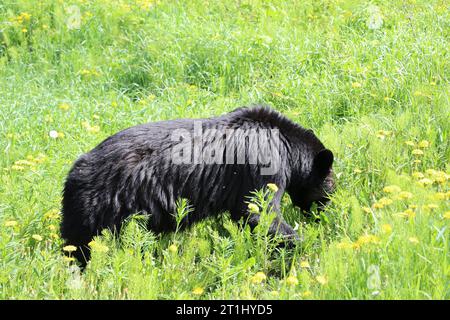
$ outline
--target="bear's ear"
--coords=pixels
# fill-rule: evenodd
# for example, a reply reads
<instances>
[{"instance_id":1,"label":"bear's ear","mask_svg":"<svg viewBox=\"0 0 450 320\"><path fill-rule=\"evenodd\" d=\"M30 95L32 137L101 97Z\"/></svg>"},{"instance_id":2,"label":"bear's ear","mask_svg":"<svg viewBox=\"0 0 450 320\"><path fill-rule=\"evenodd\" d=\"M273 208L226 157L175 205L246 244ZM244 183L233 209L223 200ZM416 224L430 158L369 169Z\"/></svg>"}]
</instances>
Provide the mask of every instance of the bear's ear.
<instances>
[{"instance_id":1,"label":"bear's ear","mask_svg":"<svg viewBox=\"0 0 450 320\"><path fill-rule=\"evenodd\" d=\"M334 158L333 152L327 149L323 149L314 157L313 169L319 176L324 177L328 175L330 171Z\"/></svg>"}]
</instances>

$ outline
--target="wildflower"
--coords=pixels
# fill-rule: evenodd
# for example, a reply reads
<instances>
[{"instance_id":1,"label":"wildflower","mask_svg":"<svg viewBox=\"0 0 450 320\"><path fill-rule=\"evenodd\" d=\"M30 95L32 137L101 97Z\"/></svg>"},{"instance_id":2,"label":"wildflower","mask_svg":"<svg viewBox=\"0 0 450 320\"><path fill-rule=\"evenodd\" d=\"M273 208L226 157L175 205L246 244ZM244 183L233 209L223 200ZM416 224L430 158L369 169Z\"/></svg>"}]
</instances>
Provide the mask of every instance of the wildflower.
<instances>
[{"instance_id":1,"label":"wildflower","mask_svg":"<svg viewBox=\"0 0 450 320\"><path fill-rule=\"evenodd\" d=\"M401 188L395 185L389 185L391 186L387 186L383 188L383 191L386 193L399 193L401 190Z\"/></svg>"},{"instance_id":2,"label":"wildflower","mask_svg":"<svg viewBox=\"0 0 450 320\"><path fill-rule=\"evenodd\" d=\"M362 207L362 210L366 213L368 214L371 213L371 209L368 207Z\"/></svg>"},{"instance_id":3,"label":"wildflower","mask_svg":"<svg viewBox=\"0 0 450 320\"><path fill-rule=\"evenodd\" d=\"M92 240L88 245L90 246L93 251L102 252L108 252L109 250L109 248L101 243L95 240Z\"/></svg>"},{"instance_id":4,"label":"wildflower","mask_svg":"<svg viewBox=\"0 0 450 320\"><path fill-rule=\"evenodd\" d=\"M405 144L409 146L414 147L415 145L415 143L414 142L409 140L410 141L406 141Z\"/></svg>"},{"instance_id":5,"label":"wildflower","mask_svg":"<svg viewBox=\"0 0 450 320\"><path fill-rule=\"evenodd\" d=\"M326 285L328 281L326 277L321 275L317 276L316 275L316 279L318 283L322 285Z\"/></svg>"},{"instance_id":6,"label":"wildflower","mask_svg":"<svg viewBox=\"0 0 450 320\"><path fill-rule=\"evenodd\" d=\"M392 233L392 229L393 229L391 225L389 224L383 224L381 227L381 229L384 234L388 234Z\"/></svg>"},{"instance_id":7,"label":"wildflower","mask_svg":"<svg viewBox=\"0 0 450 320\"><path fill-rule=\"evenodd\" d=\"M59 218L60 214L58 209L52 209L50 210L44 214L44 218L46 219L50 219L51 220Z\"/></svg>"},{"instance_id":8,"label":"wildflower","mask_svg":"<svg viewBox=\"0 0 450 320\"><path fill-rule=\"evenodd\" d=\"M200 287L196 287L192 290L192 294L199 296L203 294L204 293L204 289Z\"/></svg>"},{"instance_id":9,"label":"wildflower","mask_svg":"<svg viewBox=\"0 0 450 320\"><path fill-rule=\"evenodd\" d=\"M413 244L418 244L419 242L418 238L416 237L410 237L408 238L409 242L411 242Z\"/></svg>"},{"instance_id":10,"label":"wildflower","mask_svg":"<svg viewBox=\"0 0 450 320\"><path fill-rule=\"evenodd\" d=\"M24 21L28 22L29 20L30 22L31 16L30 14L26 12L22 12L19 16L17 16L16 20L20 23L22 23Z\"/></svg>"},{"instance_id":11,"label":"wildflower","mask_svg":"<svg viewBox=\"0 0 450 320\"><path fill-rule=\"evenodd\" d=\"M267 184L268 189L275 193L279 190L278 189L277 185L273 183L268 183L270 184Z\"/></svg>"},{"instance_id":12,"label":"wildflower","mask_svg":"<svg viewBox=\"0 0 450 320\"><path fill-rule=\"evenodd\" d=\"M22 166L17 165L13 165L12 167L11 165L11 169L17 171L23 171L25 168Z\"/></svg>"},{"instance_id":13,"label":"wildflower","mask_svg":"<svg viewBox=\"0 0 450 320\"><path fill-rule=\"evenodd\" d=\"M70 109L70 106L66 103L62 103L57 107L60 109L66 111Z\"/></svg>"},{"instance_id":14,"label":"wildflower","mask_svg":"<svg viewBox=\"0 0 450 320\"><path fill-rule=\"evenodd\" d=\"M7 220L9 221L5 221L4 224L5 227L14 227L18 225L18 222L14 220Z\"/></svg>"},{"instance_id":15,"label":"wildflower","mask_svg":"<svg viewBox=\"0 0 450 320\"><path fill-rule=\"evenodd\" d=\"M63 251L69 252L70 253L75 251L78 249L74 246L72 245L68 245L63 247Z\"/></svg>"},{"instance_id":16,"label":"wildflower","mask_svg":"<svg viewBox=\"0 0 450 320\"><path fill-rule=\"evenodd\" d=\"M383 140L387 137L385 136L389 136L391 133L390 131L380 130L379 130L376 135L377 137L378 138L382 140Z\"/></svg>"},{"instance_id":17,"label":"wildflower","mask_svg":"<svg viewBox=\"0 0 450 320\"><path fill-rule=\"evenodd\" d=\"M432 180L427 178L424 178L420 180L419 179L418 183L423 186L425 186L433 184L433 181Z\"/></svg>"},{"instance_id":18,"label":"wildflower","mask_svg":"<svg viewBox=\"0 0 450 320\"><path fill-rule=\"evenodd\" d=\"M439 206L435 204L429 204L424 207L427 209L433 210L439 208Z\"/></svg>"},{"instance_id":19,"label":"wildflower","mask_svg":"<svg viewBox=\"0 0 450 320\"><path fill-rule=\"evenodd\" d=\"M169 246L168 250L172 253L177 253L178 249L179 248L175 245L173 244Z\"/></svg>"},{"instance_id":20,"label":"wildflower","mask_svg":"<svg viewBox=\"0 0 450 320\"><path fill-rule=\"evenodd\" d=\"M83 120L82 125L86 130L87 131L91 133L98 133L100 131L100 127L97 125L92 126L86 121L84 121Z\"/></svg>"},{"instance_id":21,"label":"wildflower","mask_svg":"<svg viewBox=\"0 0 450 320\"><path fill-rule=\"evenodd\" d=\"M48 229L51 231L55 231L56 230L56 226L51 224L51 225L48 226Z\"/></svg>"},{"instance_id":22,"label":"wildflower","mask_svg":"<svg viewBox=\"0 0 450 320\"><path fill-rule=\"evenodd\" d=\"M379 209L384 208L384 207L389 205L392 204L393 200L389 198L385 197L384 197L379 200L373 205L374 208Z\"/></svg>"},{"instance_id":23,"label":"wildflower","mask_svg":"<svg viewBox=\"0 0 450 320\"><path fill-rule=\"evenodd\" d=\"M398 216L408 218L414 218L416 214L411 208L410 208L404 211L397 214Z\"/></svg>"},{"instance_id":24,"label":"wildflower","mask_svg":"<svg viewBox=\"0 0 450 320\"><path fill-rule=\"evenodd\" d=\"M286 283L291 286L294 286L298 284L298 280L296 276L290 275L292 276L287 277L286 279Z\"/></svg>"},{"instance_id":25,"label":"wildflower","mask_svg":"<svg viewBox=\"0 0 450 320\"><path fill-rule=\"evenodd\" d=\"M309 268L310 266L309 262L306 260L302 260L300 263L300 267L305 268Z\"/></svg>"},{"instance_id":26,"label":"wildflower","mask_svg":"<svg viewBox=\"0 0 450 320\"><path fill-rule=\"evenodd\" d=\"M42 236L38 235L39 234L35 234L31 236L33 237L32 238L37 241L39 242L43 240Z\"/></svg>"},{"instance_id":27,"label":"wildflower","mask_svg":"<svg viewBox=\"0 0 450 320\"><path fill-rule=\"evenodd\" d=\"M373 235L363 235L358 238L359 239L355 242L354 246L357 248L367 244L377 244L381 241L380 240L377 236Z\"/></svg>"},{"instance_id":28,"label":"wildflower","mask_svg":"<svg viewBox=\"0 0 450 320\"><path fill-rule=\"evenodd\" d=\"M49 137L53 139L59 138L63 138L64 137L64 133L60 132L58 132L55 130L51 130L49 133Z\"/></svg>"},{"instance_id":29,"label":"wildflower","mask_svg":"<svg viewBox=\"0 0 450 320\"><path fill-rule=\"evenodd\" d=\"M361 88L362 86L363 85L359 82L353 82L352 84L352 88Z\"/></svg>"},{"instance_id":30,"label":"wildflower","mask_svg":"<svg viewBox=\"0 0 450 320\"><path fill-rule=\"evenodd\" d=\"M413 151L412 149L412 154L418 156L423 155L424 153L422 150L418 149L414 149Z\"/></svg>"},{"instance_id":31,"label":"wildflower","mask_svg":"<svg viewBox=\"0 0 450 320\"><path fill-rule=\"evenodd\" d=\"M439 200L448 200L450 198L448 193L440 192L436 193L432 196L432 199Z\"/></svg>"},{"instance_id":32,"label":"wildflower","mask_svg":"<svg viewBox=\"0 0 450 320\"><path fill-rule=\"evenodd\" d=\"M413 197L413 194L411 192L403 191L399 193L397 197L400 199L405 200L405 199L409 199Z\"/></svg>"},{"instance_id":33,"label":"wildflower","mask_svg":"<svg viewBox=\"0 0 450 320\"><path fill-rule=\"evenodd\" d=\"M353 171L353 173L358 174L362 173L362 170L361 170L357 168L356 167Z\"/></svg>"},{"instance_id":34,"label":"wildflower","mask_svg":"<svg viewBox=\"0 0 450 320\"><path fill-rule=\"evenodd\" d=\"M312 292L308 290L306 291L305 291L301 294L303 298L304 296L305 298L311 296L312 294Z\"/></svg>"},{"instance_id":35,"label":"wildflower","mask_svg":"<svg viewBox=\"0 0 450 320\"><path fill-rule=\"evenodd\" d=\"M341 249L353 249L355 247L353 243L346 240L341 242L336 245L336 248Z\"/></svg>"},{"instance_id":36,"label":"wildflower","mask_svg":"<svg viewBox=\"0 0 450 320\"><path fill-rule=\"evenodd\" d=\"M51 233L49 236L51 237L49 238L56 239L54 240L59 239L59 235L55 233Z\"/></svg>"},{"instance_id":37,"label":"wildflower","mask_svg":"<svg viewBox=\"0 0 450 320\"><path fill-rule=\"evenodd\" d=\"M423 140L419 142L418 145L419 148L428 148L429 146L429 142L427 140Z\"/></svg>"},{"instance_id":38,"label":"wildflower","mask_svg":"<svg viewBox=\"0 0 450 320\"><path fill-rule=\"evenodd\" d=\"M29 31L25 28L22 28L21 31L22 33L26 33Z\"/></svg>"},{"instance_id":39,"label":"wildflower","mask_svg":"<svg viewBox=\"0 0 450 320\"><path fill-rule=\"evenodd\" d=\"M251 282L255 284L258 284L266 280L267 277L266 276L263 272L258 272L251 278Z\"/></svg>"},{"instance_id":40,"label":"wildflower","mask_svg":"<svg viewBox=\"0 0 450 320\"><path fill-rule=\"evenodd\" d=\"M369 30L376 30L381 28L383 24L383 16L378 6L372 5L368 8L369 17L367 19L366 24Z\"/></svg>"},{"instance_id":41,"label":"wildflower","mask_svg":"<svg viewBox=\"0 0 450 320\"><path fill-rule=\"evenodd\" d=\"M252 203L249 203L248 206L249 211L253 213L259 213L259 208L256 204Z\"/></svg>"},{"instance_id":42,"label":"wildflower","mask_svg":"<svg viewBox=\"0 0 450 320\"><path fill-rule=\"evenodd\" d=\"M443 216L444 219L450 219L450 211L448 211L444 213Z\"/></svg>"},{"instance_id":43,"label":"wildflower","mask_svg":"<svg viewBox=\"0 0 450 320\"><path fill-rule=\"evenodd\" d=\"M275 290L271 291L268 293L273 296L279 296L279 292Z\"/></svg>"},{"instance_id":44,"label":"wildflower","mask_svg":"<svg viewBox=\"0 0 450 320\"><path fill-rule=\"evenodd\" d=\"M64 261L68 262L72 262L76 260L74 259L76 258L72 257L65 256L63 257Z\"/></svg>"},{"instance_id":45,"label":"wildflower","mask_svg":"<svg viewBox=\"0 0 450 320\"><path fill-rule=\"evenodd\" d=\"M413 163L418 164L420 164L422 161L418 159L415 159L413 162Z\"/></svg>"},{"instance_id":46,"label":"wildflower","mask_svg":"<svg viewBox=\"0 0 450 320\"><path fill-rule=\"evenodd\" d=\"M413 171L412 176L417 179L421 179L424 178L424 174L420 172L414 172Z\"/></svg>"}]
</instances>

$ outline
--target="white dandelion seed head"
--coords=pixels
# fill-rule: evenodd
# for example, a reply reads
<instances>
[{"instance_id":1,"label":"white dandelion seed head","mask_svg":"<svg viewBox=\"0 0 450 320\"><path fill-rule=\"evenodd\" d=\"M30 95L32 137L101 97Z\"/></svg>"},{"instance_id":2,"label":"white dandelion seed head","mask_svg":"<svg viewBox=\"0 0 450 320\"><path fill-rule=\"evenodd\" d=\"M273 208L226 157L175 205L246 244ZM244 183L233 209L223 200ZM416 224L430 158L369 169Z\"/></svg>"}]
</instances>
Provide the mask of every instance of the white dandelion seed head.
<instances>
[{"instance_id":1,"label":"white dandelion seed head","mask_svg":"<svg viewBox=\"0 0 450 320\"><path fill-rule=\"evenodd\" d=\"M381 28L383 24L383 16L379 7L374 5L370 5L367 10L369 15L369 16L366 22L367 27L372 30L376 30Z\"/></svg>"},{"instance_id":2,"label":"white dandelion seed head","mask_svg":"<svg viewBox=\"0 0 450 320\"><path fill-rule=\"evenodd\" d=\"M49 137L53 139L59 138L58 137L58 132L54 130L51 130L49 133Z\"/></svg>"}]
</instances>

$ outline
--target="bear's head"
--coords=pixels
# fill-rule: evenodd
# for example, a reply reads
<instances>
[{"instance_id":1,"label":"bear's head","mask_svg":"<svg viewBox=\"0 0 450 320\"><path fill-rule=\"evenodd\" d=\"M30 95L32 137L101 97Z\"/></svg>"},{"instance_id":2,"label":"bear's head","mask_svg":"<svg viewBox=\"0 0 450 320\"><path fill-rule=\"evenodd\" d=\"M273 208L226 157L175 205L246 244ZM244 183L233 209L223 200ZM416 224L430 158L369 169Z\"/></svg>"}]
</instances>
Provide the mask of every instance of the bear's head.
<instances>
[{"instance_id":1,"label":"bear's head","mask_svg":"<svg viewBox=\"0 0 450 320\"><path fill-rule=\"evenodd\" d=\"M294 178L287 190L291 198L292 202L295 206L299 207L304 211L309 212L314 202L318 205L319 209L323 208L329 200L329 196L334 190L334 183L332 167L334 157L332 152L327 149L323 149L314 156L309 172L302 174L303 178L298 180Z\"/></svg>"}]
</instances>

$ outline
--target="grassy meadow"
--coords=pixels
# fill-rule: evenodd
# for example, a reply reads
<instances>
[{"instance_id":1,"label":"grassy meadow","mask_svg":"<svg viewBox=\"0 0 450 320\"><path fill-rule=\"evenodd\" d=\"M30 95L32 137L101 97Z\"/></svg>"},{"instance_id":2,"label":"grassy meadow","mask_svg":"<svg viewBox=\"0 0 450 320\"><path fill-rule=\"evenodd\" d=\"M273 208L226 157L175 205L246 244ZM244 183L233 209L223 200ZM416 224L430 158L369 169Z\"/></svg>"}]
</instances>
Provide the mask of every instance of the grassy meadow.
<instances>
[{"instance_id":1,"label":"grassy meadow","mask_svg":"<svg viewBox=\"0 0 450 320\"><path fill-rule=\"evenodd\" d=\"M350 0L232 1L96 0L1 0L0 9L0 299L450 299L450 136L450 2L443 0L354 1ZM328 208L318 217L304 218L285 195L283 215L304 240L293 250L276 249L263 224L254 235L226 218L201 222L188 231L159 237L145 229L145 217L137 216L128 220L119 240L106 233L92 243L93 259L82 274L63 253L59 230L61 192L64 179L74 160L110 135L130 126L155 120L217 116L241 106L261 103L270 105L305 127L311 128L334 154L337 189ZM260 193L253 201L265 202Z\"/></svg>"}]
</instances>

